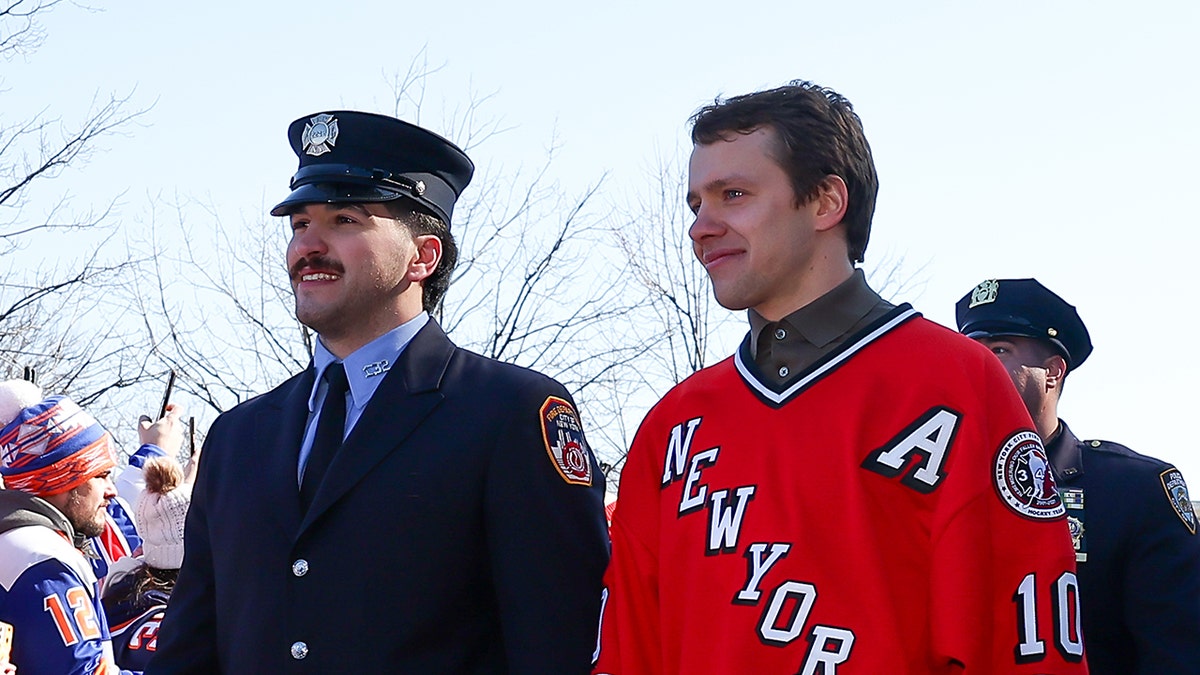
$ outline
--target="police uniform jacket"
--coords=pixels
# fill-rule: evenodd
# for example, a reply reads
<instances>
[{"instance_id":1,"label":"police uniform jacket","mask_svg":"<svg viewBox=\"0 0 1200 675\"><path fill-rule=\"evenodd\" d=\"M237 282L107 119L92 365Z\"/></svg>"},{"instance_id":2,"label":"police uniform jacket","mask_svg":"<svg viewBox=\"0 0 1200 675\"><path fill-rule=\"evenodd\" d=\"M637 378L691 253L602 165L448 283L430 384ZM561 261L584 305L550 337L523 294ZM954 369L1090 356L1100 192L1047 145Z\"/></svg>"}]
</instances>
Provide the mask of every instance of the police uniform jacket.
<instances>
[{"instance_id":1,"label":"police uniform jacket","mask_svg":"<svg viewBox=\"0 0 1200 675\"><path fill-rule=\"evenodd\" d=\"M1047 447L1076 543L1082 626L1087 658L1092 675L1141 675L1200 672L1200 538L1194 534L1196 520L1190 504L1176 503L1186 499L1186 491L1167 487L1179 473L1168 464L1108 441L1080 441L1061 420L1059 434Z\"/></svg>"},{"instance_id":2,"label":"police uniform jacket","mask_svg":"<svg viewBox=\"0 0 1200 675\"><path fill-rule=\"evenodd\" d=\"M602 476L588 451L587 484L566 481L552 459L542 420L548 399L571 400L561 384L534 372L474 355L453 345L432 319L418 333L386 375L331 464L308 512L301 511L297 483L297 459L314 377L312 368L217 418L208 435L186 527L186 557L149 673L264 673L563 674L588 672L595 639L607 549Z\"/></svg>"}]
</instances>

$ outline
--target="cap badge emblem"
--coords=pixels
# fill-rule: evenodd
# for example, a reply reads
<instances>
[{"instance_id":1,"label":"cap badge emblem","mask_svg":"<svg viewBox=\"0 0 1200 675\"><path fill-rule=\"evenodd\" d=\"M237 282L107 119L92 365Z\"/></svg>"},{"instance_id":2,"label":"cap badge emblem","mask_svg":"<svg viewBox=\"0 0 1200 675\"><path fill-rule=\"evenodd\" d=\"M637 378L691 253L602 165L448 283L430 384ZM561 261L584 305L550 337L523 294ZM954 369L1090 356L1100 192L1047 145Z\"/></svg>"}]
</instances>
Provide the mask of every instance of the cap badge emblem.
<instances>
[{"instance_id":1,"label":"cap badge emblem","mask_svg":"<svg viewBox=\"0 0 1200 675\"><path fill-rule=\"evenodd\" d=\"M994 302L997 298L999 285L997 280L993 279L982 282L972 291L971 298L968 309L973 308L980 305Z\"/></svg>"},{"instance_id":2,"label":"cap badge emblem","mask_svg":"<svg viewBox=\"0 0 1200 675\"><path fill-rule=\"evenodd\" d=\"M301 138L304 151L307 155L319 156L328 152L335 146L338 134L338 123L334 116L327 114L315 115L306 125Z\"/></svg>"}]
</instances>

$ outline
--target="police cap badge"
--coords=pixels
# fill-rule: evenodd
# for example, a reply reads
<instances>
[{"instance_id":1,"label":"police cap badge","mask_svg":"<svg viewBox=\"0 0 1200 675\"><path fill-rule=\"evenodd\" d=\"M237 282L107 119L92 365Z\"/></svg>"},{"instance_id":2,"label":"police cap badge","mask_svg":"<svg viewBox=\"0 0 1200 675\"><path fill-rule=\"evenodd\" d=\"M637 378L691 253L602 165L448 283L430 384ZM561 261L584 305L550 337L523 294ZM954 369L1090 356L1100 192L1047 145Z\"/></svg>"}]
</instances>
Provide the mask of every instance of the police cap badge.
<instances>
[{"instance_id":1,"label":"police cap badge","mask_svg":"<svg viewBox=\"0 0 1200 675\"><path fill-rule=\"evenodd\" d=\"M984 281L956 303L956 320L959 331L971 338L1014 336L1028 337L1043 340L1054 346L1066 360L1068 370L1073 370L1082 364L1092 351L1092 344L1086 327L1074 307L1034 279L1002 279Z\"/></svg>"},{"instance_id":2,"label":"police cap badge","mask_svg":"<svg viewBox=\"0 0 1200 675\"><path fill-rule=\"evenodd\" d=\"M461 149L441 136L393 117L354 111L327 111L306 116L293 122L288 131L289 141L299 160L299 168L291 180L291 194L272 209L271 215L284 217L305 204L365 203L409 199L421 205L450 224L454 203L471 179L474 169L473 163Z\"/></svg>"}]
</instances>

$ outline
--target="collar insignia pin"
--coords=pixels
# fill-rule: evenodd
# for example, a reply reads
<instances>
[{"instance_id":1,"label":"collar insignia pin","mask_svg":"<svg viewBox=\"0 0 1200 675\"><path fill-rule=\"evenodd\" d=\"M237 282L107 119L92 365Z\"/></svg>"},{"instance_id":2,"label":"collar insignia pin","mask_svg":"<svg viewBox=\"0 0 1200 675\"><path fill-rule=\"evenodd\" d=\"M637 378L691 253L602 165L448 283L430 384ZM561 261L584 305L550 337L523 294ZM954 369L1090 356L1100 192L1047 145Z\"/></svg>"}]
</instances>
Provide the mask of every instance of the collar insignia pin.
<instances>
[{"instance_id":1,"label":"collar insignia pin","mask_svg":"<svg viewBox=\"0 0 1200 675\"><path fill-rule=\"evenodd\" d=\"M387 359L375 362L364 365L362 369L365 376L369 378L384 374L390 370L391 364Z\"/></svg>"}]
</instances>

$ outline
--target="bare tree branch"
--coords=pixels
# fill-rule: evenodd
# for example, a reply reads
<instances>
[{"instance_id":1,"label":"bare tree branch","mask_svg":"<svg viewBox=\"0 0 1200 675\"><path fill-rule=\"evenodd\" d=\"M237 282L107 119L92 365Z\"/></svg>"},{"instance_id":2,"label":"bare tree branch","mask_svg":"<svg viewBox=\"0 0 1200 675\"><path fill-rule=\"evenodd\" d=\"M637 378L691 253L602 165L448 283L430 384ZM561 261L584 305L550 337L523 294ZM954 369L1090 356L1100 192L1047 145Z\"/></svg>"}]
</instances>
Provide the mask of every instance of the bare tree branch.
<instances>
[{"instance_id":1,"label":"bare tree branch","mask_svg":"<svg viewBox=\"0 0 1200 675\"><path fill-rule=\"evenodd\" d=\"M0 4L0 57L9 59L16 55L25 55L37 50L45 40L45 31L36 20L38 15L49 11L63 0L9 0Z\"/></svg>"},{"instance_id":2,"label":"bare tree branch","mask_svg":"<svg viewBox=\"0 0 1200 675\"><path fill-rule=\"evenodd\" d=\"M64 189L59 197L45 197L39 189L39 216L28 215L35 188L61 176L68 167L83 167L105 137L121 134L148 110L131 109L131 96L95 96L82 122L68 123L44 109L27 119L0 125L0 253L11 264L0 279L0 376L17 377L32 371L46 392L67 394L87 407L99 419L119 420L139 396L140 388L156 377L140 327L140 318L128 312L137 302L137 282L146 260L121 247L113 217L119 194L101 208L70 214L70 188ZM0 55L7 59L28 54L40 47L45 35L38 18L59 4L61 0L0 0ZM90 251L77 260L61 260L63 230L79 234L78 243ZM110 423L105 425L118 437L131 435L134 426Z\"/></svg>"}]
</instances>

